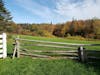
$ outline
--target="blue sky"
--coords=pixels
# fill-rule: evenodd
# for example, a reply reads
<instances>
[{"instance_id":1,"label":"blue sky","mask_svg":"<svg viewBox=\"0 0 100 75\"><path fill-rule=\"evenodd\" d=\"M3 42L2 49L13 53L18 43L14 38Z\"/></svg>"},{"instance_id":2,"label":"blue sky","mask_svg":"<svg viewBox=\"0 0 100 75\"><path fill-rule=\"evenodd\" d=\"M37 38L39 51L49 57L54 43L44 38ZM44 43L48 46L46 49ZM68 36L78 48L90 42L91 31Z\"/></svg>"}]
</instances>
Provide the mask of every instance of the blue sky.
<instances>
[{"instance_id":1,"label":"blue sky","mask_svg":"<svg viewBox=\"0 0 100 75\"><path fill-rule=\"evenodd\" d=\"M76 19L90 19L94 17L96 17L100 18L100 0L4 0L6 8L10 11L12 16L13 16L13 21L17 23L51 23L51 21L54 23L61 23L72 20L73 16Z\"/></svg>"}]
</instances>

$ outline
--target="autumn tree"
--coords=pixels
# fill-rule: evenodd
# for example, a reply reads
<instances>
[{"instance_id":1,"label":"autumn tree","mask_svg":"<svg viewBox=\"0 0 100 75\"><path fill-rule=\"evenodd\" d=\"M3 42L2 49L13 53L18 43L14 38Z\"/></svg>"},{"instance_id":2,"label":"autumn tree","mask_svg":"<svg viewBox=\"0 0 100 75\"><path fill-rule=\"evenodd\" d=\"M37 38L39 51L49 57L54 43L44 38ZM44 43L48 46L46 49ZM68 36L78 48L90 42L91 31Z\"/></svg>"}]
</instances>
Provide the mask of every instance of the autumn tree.
<instances>
[{"instance_id":1,"label":"autumn tree","mask_svg":"<svg viewBox=\"0 0 100 75\"><path fill-rule=\"evenodd\" d=\"M70 24L70 25L69 29L70 27L69 32L72 36L74 36L75 28L75 26L74 21L75 23L74 19Z\"/></svg>"},{"instance_id":2,"label":"autumn tree","mask_svg":"<svg viewBox=\"0 0 100 75\"><path fill-rule=\"evenodd\" d=\"M53 35L60 37L62 37L63 36L62 29L64 26L64 24L56 24L55 28L53 32Z\"/></svg>"},{"instance_id":3,"label":"autumn tree","mask_svg":"<svg viewBox=\"0 0 100 75\"><path fill-rule=\"evenodd\" d=\"M100 20L99 19L95 19L94 22L94 31L95 37L96 39L100 39Z\"/></svg>"}]
</instances>

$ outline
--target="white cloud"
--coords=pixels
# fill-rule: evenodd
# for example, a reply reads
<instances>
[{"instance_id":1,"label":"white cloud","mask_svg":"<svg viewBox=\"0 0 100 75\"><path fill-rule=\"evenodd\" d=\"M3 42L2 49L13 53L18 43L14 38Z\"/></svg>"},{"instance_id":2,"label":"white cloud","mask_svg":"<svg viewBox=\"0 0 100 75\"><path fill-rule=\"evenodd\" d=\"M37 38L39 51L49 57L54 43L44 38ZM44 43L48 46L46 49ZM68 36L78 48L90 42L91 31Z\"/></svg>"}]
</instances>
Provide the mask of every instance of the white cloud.
<instances>
[{"instance_id":1,"label":"white cloud","mask_svg":"<svg viewBox=\"0 0 100 75\"><path fill-rule=\"evenodd\" d=\"M58 22L64 22L68 20L72 20L73 17L77 19L87 19L91 18L96 17L100 18L100 0L50 0L54 3L52 4L56 4L53 6L56 6L55 9L51 9L49 5L48 7L43 5L42 5L38 3L33 0L14 0L16 1L16 5L17 4L26 10L33 14L33 18L35 14L36 16L37 14L38 18L46 19L45 20L45 22L49 22L52 21L57 23ZM45 0L48 2L50 1ZM44 0L43 0L44 2L46 1Z\"/></svg>"},{"instance_id":2,"label":"white cloud","mask_svg":"<svg viewBox=\"0 0 100 75\"><path fill-rule=\"evenodd\" d=\"M75 0L77 1L73 0L58 0L57 4L56 9L55 11L59 14L63 16L65 16L69 18L69 19L73 19L71 18L74 17L77 19L86 19L95 17L99 17L100 19L100 0Z\"/></svg>"},{"instance_id":3,"label":"white cloud","mask_svg":"<svg viewBox=\"0 0 100 75\"><path fill-rule=\"evenodd\" d=\"M32 0L23 0L25 1L21 0L16 0L17 4L22 7L26 10L33 14L34 15L40 16L38 17L41 18L49 20L52 19L54 15L53 10L52 12L50 8L39 4ZM34 17L34 16L33 15L33 17Z\"/></svg>"},{"instance_id":4,"label":"white cloud","mask_svg":"<svg viewBox=\"0 0 100 75\"><path fill-rule=\"evenodd\" d=\"M45 22L51 22L52 21L54 23L64 22L64 19L66 22L67 17L66 20L64 16L63 17L54 10L56 9L51 9L50 6L48 7L35 2L36 1L30 0L23 0L25 1L19 0L15 0L18 5L19 6L20 6L26 10L33 14L33 18L35 14L36 15L39 16L36 18L40 18L45 20ZM59 0L51 0L53 3L54 4L56 5L56 2ZM46 2L50 2L48 1L46 0ZM44 2L45 2L45 1L44 0Z\"/></svg>"}]
</instances>

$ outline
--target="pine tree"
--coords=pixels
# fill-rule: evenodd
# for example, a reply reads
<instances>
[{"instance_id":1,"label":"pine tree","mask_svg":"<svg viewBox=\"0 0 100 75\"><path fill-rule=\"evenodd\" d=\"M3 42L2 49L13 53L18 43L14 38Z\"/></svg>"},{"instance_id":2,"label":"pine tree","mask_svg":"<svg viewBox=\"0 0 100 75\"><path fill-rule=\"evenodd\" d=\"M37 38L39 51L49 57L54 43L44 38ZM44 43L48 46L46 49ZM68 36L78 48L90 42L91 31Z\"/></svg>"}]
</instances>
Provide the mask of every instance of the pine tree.
<instances>
[{"instance_id":1,"label":"pine tree","mask_svg":"<svg viewBox=\"0 0 100 75\"><path fill-rule=\"evenodd\" d=\"M0 21L10 21L12 18L9 11L5 8L3 0L0 0Z\"/></svg>"},{"instance_id":2,"label":"pine tree","mask_svg":"<svg viewBox=\"0 0 100 75\"><path fill-rule=\"evenodd\" d=\"M7 31L7 27L8 28L12 18L9 11L5 8L4 3L4 1L2 0L0 0L0 33Z\"/></svg>"}]
</instances>

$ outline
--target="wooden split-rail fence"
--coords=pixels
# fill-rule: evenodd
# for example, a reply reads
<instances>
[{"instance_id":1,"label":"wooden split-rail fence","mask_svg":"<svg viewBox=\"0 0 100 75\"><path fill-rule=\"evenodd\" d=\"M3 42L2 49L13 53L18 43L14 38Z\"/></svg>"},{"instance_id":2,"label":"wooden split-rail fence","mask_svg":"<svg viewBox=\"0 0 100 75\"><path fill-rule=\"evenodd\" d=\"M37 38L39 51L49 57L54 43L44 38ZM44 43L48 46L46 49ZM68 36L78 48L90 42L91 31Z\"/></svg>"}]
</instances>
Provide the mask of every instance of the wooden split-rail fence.
<instances>
[{"instance_id":1,"label":"wooden split-rail fence","mask_svg":"<svg viewBox=\"0 0 100 75\"><path fill-rule=\"evenodd\" d=\"M94 54L96 53L100 55L100 51L96 51L92 50L91 51L84 48L86 46L100 46L100 44L76 44L70 43L54 42L47 41L35 40L30 40L26 39L16 38L15 41L14 46L13 59L14 59L16 55L18 58L22 56L22 55L34 57L32 58L43 58L58 59L62 59L60 58L65 59L77 59L82 62L85 62L89 60L87 59L99 59L100 61L100 57L99 56L97 57L93 56L89 56L87 55L92 53ZM45 50L46 48L44 47L48 47L52 49L54 48L54 50ZM34 49L35 47L39 48L38 50ZM27 43L28 42L30 43ZM57 50L58 49L60 50Z\"/></svg>"},{"instance_id":2,"label":"wooden split-rail fence","mask_svg":"<svg viewBox=\"0 0 100 75\"><path fill-rule=\"evenodd\" d=\"M6 33L2 33L1 35L0 33L0 58L6 58L7 56L7 46L6 37Z\"/></svg>"}]
</instances>

